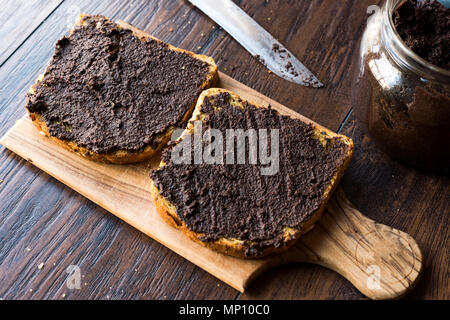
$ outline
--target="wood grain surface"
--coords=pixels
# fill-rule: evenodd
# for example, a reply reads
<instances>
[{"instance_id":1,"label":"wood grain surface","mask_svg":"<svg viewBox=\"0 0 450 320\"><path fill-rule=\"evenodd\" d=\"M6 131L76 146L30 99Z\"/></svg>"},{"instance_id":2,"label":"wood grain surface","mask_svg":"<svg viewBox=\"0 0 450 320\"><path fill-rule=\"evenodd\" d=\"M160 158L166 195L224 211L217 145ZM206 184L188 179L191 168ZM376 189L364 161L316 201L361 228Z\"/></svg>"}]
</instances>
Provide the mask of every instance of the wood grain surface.
<instances>
[{"instance_id":1,"label":"wood grain surface","mask_svg":"<svg viewBox=\"0 0 450 320\"><path fill-rule=\"evenodd\" d=\"M24 113L25 94L38 75L43 71L52 54L56 40L68 30L67 21L75 18L77 12L100 13L115 19L122 19L176 46L213 56L221 70L238 80L334 131L339 129L356 140L358 146L354 161L344 177L343 189L357 208L375 220L405 231L417 239L425 255L425 270L423 278L409 297L417 299L449 299L448 254L449 179L445 177L416 171L384 158L351 118L345 122L350 110L351 72L360 37L365 25L367 7L382 1L356 0L351 1L309 0L288 1L242 0L237 3L300 58L327 86L320 91L294 85L271 74L207 17L183 0L101 1L79 1L65 0L32 30L23 27L27 24L17 20L17 33L27 33L25 40L16 42L13 51L0 67L0 135L4 134ZM298 264L277 268L265 275L264 282L258 282L242 295L137 231L5 149L0 148L0 298L47 298L160 299L187 298L208 299L217 298L272 299L359 299L364 297L353 286L336 273L317 266ZM66 290L64 283L67 277L66 268L71 264L79 264L84 277L82 290ZM22 11L17 15L31 19L33 14ZM1 0L0 5L6 9L8 0ZM36 267L42 262L47 262L41 270ZM86 234L86 227L97 232ZM41 0L29 0L38 6ZM4 11L0 17L13 15Z\"/></svg>"},{"instance_id":2,"label":"wood grain surface","mask_svg":"<svg viewBox=\"0 0 450 320\"><path fill-rule=\"evenodd\" d=\"M42 22L46 18L62 3L62 0L34 1L19 0L17 1L1 1L0 20L1 24L0 33L0 67L14 52L37 28Z\"/></svg>"},{"instance_id":3,"label":"wood grain surface","mask_svg":"<svg viewBox=\"0 0 450 320\"><path fill-rule=\"evenodd\" d=\"M167 225L158 215L150 193L149 171L159 167L160 157L155 157L143 163L131 165L112 165L93 162L63 149L39 132L34 126L28 116L24 116L5 136L0 139L0 143L116 216L239 291L243 292L256 277L264 277L264 272L270 268L289 262L308 262L322 265L341 274L363 293L372 299L394 299L405 295L416 283L422 270L422 254L415 240L405 233L377 223L358 212L346 198L342 190L337 191L332 197L324 215L313 229L298 242L294 248L280 254L257 260L243 260L217 253L192 241L180 231ZM310 123L309 120L220 72L218 85L237 94L247 100L260 105L270 106L281 113Z\"/></svg>"}]
</instances>

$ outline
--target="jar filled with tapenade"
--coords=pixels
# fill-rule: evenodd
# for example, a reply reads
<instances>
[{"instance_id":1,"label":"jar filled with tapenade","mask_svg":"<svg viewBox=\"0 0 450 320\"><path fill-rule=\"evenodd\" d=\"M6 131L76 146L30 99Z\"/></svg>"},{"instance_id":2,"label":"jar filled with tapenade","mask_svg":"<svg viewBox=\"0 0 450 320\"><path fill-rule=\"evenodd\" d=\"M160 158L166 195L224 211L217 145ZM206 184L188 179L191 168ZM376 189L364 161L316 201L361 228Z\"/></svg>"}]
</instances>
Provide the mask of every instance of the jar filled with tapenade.
<instances>
[{"instance_id":1,"label":"jar filled with tapenade","mask_svg":"<svg viewBox=\"0 0 450 320\"><path fill-rule=\"evenodd\" d=\"M437 1L423 0L387 0L381 8L370 6L367 12L373 14L368 18L367 25L362 37L359 56L359 67L355 76L352 91L352 104L357 119L362 122L373 140L393 158L417 167L448 172L450 168L450 30L449 10Z\"/></svg>"}]
</instances>

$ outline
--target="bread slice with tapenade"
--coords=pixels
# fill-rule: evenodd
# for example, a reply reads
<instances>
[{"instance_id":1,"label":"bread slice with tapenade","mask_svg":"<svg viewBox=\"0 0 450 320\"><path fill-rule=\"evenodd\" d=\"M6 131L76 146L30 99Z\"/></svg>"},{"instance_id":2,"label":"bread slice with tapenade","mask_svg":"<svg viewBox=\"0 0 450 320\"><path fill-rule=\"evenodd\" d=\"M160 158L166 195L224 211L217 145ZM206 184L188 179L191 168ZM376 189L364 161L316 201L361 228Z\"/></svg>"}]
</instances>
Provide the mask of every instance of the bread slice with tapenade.
<instances>
[{"instance_id":1,"label":"bread slice with tapenade","mask_svg":"<svg viewBox=\"0 0 450 320\"><path fill-rule=\"evenodd\" d=\"M117 24L102 16L81 15L68 35L57 42L53 57L44 74L40 76L27 95L26 107L33 122L40 131L62 146L92 160L114 163L128 163L141 161L152 156L167 143L174 127L183 127L191 115L201 91L211 86L217 80L217 68L212 58L173 47L125 23Z\"/></svg>"},{"instance_id":2,"label":"bread slice with tapenade","mask_svg":"<svg viewBox=\"0 0 450 320\"><path fill-rule=\"evenodd\" d=\"M353 143L351 139L315 125L283 115L270 108L264 108L242 100L236 95L226 90L213 88L205 91L201 94L187 127L180 137L164 151L161 166L151 172L151 192L158 212L166 222L180 229L194 240L214 250L239 258L258 258L284 250L296 242L301 235L311 229L320 217L331 194L349 164L353 151ZM206 154L217 155L211 146L213 141L228 141L229 129L258 130L258 143L271 136L267 156L272 150L272 131L278 131L279 158L278 171L262 174L262 168L267 166L268 161L249 162L250 142L246 141L246 164L234 164L226 159L227 154L237 163L238 150L224 147L222 164L219 157L213 161L195 160L195 154ZM208 129L210 135L204 136L202 152L195 151L195 135L207 134ZM191 156L177 159L173 156L180 155L181 145L188 146L189 140ZM223 137L208 138L212 135L209 129L216 129L223 133ZM266 135L262 136L260 129L266 129Z\"/></svg>"}]
</instances>

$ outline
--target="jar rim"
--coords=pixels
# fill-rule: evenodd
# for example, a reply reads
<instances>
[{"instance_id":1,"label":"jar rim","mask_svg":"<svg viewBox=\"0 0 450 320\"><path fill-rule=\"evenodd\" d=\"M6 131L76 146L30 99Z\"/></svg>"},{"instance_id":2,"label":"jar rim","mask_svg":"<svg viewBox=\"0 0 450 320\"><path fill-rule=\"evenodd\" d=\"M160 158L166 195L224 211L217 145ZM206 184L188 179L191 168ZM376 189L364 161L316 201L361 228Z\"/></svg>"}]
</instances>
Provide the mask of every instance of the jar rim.
<instances>
[{"instance_id":1,"label":"jar rim","mask_svg":"<svg viewBox=\"0 0 450 320\"><path fill-rule=\"evenodd\" d=\"M385 39L385 40L394 42L390 49L392 50L393 58L403 66L408 68L415 72L420 74L426 79L431 77L431 79L444 78L448 81L450 80L450 70L438 66L428 61L421 57L408 47L399 34L396 29L393 18L394 11L406 0L387 0L383 10L383 20L385 26L382 33Z\"/></svg>"}]
</instances>

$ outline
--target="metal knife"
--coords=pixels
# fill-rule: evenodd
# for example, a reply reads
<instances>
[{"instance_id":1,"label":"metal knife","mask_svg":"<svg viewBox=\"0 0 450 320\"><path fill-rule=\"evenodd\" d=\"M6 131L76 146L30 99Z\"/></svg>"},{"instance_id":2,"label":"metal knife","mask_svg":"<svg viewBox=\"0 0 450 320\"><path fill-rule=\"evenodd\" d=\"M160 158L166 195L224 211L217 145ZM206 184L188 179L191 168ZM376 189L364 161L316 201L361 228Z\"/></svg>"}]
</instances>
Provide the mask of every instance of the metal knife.
<instances>
[{"instance_id":1,"label":"metal knife","mask_svg":"<svg viewBox=\"0 0 450 320\"><path fill-rule=\"evenodd\" d=\"M248 51L275 74L289 81L302 85L315 88L323 87L322 83L290 52L278 41L272 36L241 9L230 0L189 0L192 4L196 6L224 29L244 47Z\"/></svg>"}]
</instances>

